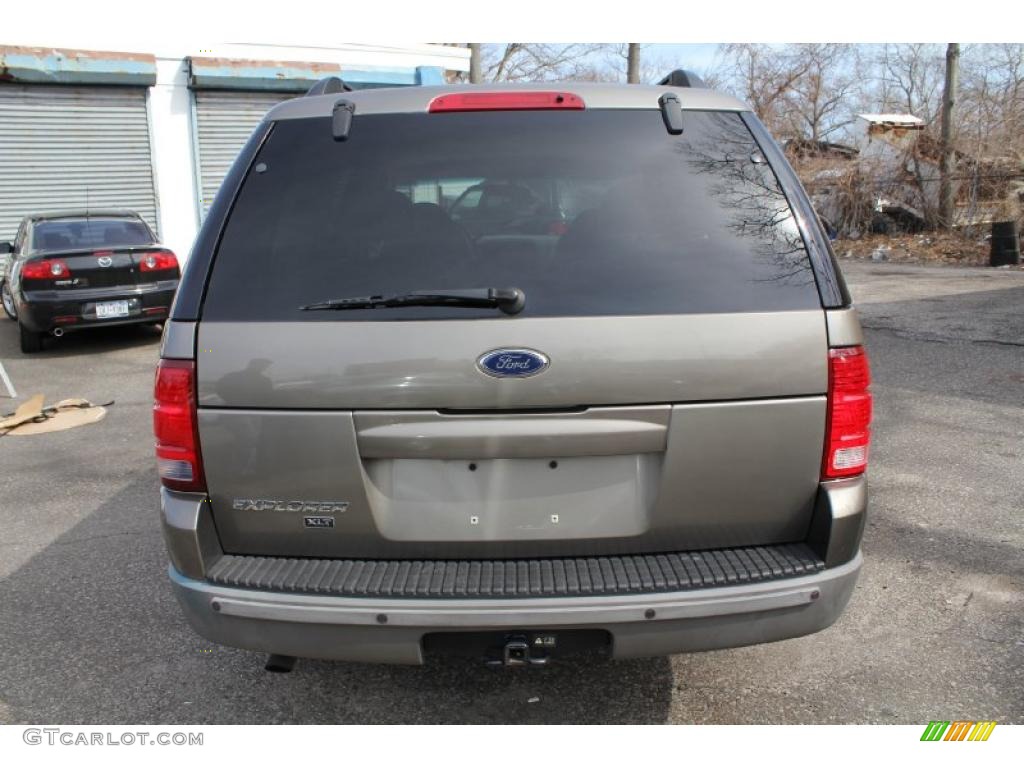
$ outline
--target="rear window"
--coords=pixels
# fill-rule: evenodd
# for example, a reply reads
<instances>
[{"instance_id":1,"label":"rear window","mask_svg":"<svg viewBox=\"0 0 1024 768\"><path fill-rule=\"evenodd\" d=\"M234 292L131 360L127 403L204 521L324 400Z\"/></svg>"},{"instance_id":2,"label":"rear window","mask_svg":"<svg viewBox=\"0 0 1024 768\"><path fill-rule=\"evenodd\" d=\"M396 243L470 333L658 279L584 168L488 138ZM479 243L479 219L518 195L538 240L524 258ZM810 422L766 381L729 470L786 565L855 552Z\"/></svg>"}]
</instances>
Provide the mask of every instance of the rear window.
<instances>
[{"instance_id":1,"label":"rear window","mask_svg":"<svg viewBox=\"0 0 1024 768\"><path fill-rule=\"evenodd\" d=\"M147 226L140 220L125 218L90 218L76 219L59 219L39 221L34 226L32 245L34 251L68 250L113 247L129 247L153 244L153 236Z\"/></svg>"},{"instance_id":2,"label":"rear window","mask_svg":"<svg viewBox=\"0 0 1024 768\"><path fill-rule=\"evenodd\" d=\"M301 312L302 305L336 298L396 294L419 290L518 287L527 295L523 316L587 316L770 311L821 308L810 262L786 197L739 114L727 112L685 112L685 133L671 136L655 109L427 114L356 115L347 142L334 142L329 118L282 121L275 125L242 185L215 258L203 314L208 320L396 320L498 317L494 310L444 307L388 308L336 312Z\"/></svg>"}]
</instances>

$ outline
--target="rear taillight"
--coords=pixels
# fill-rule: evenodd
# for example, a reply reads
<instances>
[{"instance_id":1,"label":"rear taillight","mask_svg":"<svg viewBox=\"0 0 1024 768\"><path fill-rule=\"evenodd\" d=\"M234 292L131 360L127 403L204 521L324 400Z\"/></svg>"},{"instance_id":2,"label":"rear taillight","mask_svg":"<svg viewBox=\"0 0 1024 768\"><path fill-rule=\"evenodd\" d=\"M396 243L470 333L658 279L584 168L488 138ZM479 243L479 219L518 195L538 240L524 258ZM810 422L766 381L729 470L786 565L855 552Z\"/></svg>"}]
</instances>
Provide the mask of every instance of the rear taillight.
<instances>
[{"instance_id":1,"label":"rear taillight","mask_svg":"<svg viewBox=\"0 0 1024 768\"><path fill-rule=\"evenodd\" d=\"M862 346L854 346L829 349L829 382L825 450L822 474L823 479L832 479L861 474L867 469L870 433L869 427L872 413L872 396L869 390L870 376L867 356Z\"/></svg>"},{"instance_id":2,"label":"rear taillight","mask_svg":"<svg viewBox=\"0 0 1024 768\"><path fill-rule=\"evenodd\" d=\"M175 490L206 492L199 447L195 387L195 365L193 361L179 360L160 360L156 374L153 419L159 475L164 486Z\"/></svg>"},{"instance_id":3,"label":"rear taillight","mask_svg":"<svg viewBox=\"0 0 1024 768\"><path fill-rule=\"evenodd\" d=\"M498 92L471 92L447 94L435 97L429 104L428 111L432 113L443 112L519 110L538 110L559 109L580 110L585 109L585 103L578 95L566 92L546 91L500 91Z\"/></svg>"},{"instance_id":4,"label":"rear taillight","mask_svg":"<svg viewBox=\"0 0 1024 768\"><path fill-rule=\"evenodd\" d=\"M169 251L156 251L143 254L139 260L140 271L144 272L169 270L178 268L178 263L174 254Z\"/></svg>"},{"instance_id":5,"label":"rear taillight","mask_svg":"<svg viewBox=\"0 0 1024 768\"><path fill-rule=\"evenodd\" d=\"M63 260L57 259L44 259L26 262L21 273L22 279L44 279L48 280L58 278L62 279L70 277L71 273L67 265Z\"/></svg>"}]
</instances>

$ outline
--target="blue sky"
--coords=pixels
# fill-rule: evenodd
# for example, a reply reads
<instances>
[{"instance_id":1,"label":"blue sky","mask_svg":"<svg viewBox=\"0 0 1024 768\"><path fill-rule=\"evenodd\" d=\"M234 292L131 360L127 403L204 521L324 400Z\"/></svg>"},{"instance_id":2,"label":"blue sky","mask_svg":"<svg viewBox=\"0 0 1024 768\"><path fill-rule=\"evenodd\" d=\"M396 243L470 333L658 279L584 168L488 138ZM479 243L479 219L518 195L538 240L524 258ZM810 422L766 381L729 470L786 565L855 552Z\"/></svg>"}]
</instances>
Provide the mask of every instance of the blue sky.
<instances>
[{"instance_id":1,"label":"blue sky","mask_svg":"<svg viewBox=\"0 0 1024 768\"><path fill-rule=\"evenodd\" d=\"M697 44L652 44L645 46L643 53L647 54L653 59L659 61L672 62L672 68L680 68L703 72L713 63L719 44L715 43L701 43Z\"/></svg>"}]
</instances>

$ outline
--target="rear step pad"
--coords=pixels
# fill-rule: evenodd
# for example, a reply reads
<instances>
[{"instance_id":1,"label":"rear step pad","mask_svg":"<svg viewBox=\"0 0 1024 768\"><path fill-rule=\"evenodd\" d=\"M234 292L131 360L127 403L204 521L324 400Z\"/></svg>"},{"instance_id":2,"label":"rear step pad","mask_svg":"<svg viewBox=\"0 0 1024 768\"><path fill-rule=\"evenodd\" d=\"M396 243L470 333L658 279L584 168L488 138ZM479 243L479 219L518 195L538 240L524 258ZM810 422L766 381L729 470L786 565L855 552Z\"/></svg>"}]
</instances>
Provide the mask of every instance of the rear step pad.
<instances>
[{"instance_id":1,"label":"rear step pad","mask_svg":"<svg viewBox=\"0 0 1024 768\"><path fill-rule=\"evenodd\" d=\"M573 558L504 560L347 560L282 558L224 555L208 571L209 582L229 587L352 597L419 598L504 598L586 596L665 592L752 583L816 573L824 569L824 563L805 543L688 552Z\"/></svg>"}]
</instances>

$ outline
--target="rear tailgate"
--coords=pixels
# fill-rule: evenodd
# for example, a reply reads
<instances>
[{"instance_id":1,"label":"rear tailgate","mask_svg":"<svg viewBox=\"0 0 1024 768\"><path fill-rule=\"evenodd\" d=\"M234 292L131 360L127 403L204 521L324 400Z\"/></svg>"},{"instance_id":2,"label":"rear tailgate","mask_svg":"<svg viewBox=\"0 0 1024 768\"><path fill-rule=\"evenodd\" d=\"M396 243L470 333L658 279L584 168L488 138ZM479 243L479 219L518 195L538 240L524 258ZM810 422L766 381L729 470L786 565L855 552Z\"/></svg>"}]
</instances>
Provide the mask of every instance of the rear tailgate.
<instances>
[{"instance_id":1,"label":"rear tailgate","mask_svg":"<svg viewBox=\"0 0 1024 768\"><path fill-rule=\"evenodd\" d=\"M276 125L240 195L217 255L197 336L199 431L213 514L226 551L241 554L373 558L536 556L650 552L796 541L805 537L819 477L826 411L827 347L824 314L789 206L737 113L688 113L683 137L668 136L657 111L359 116L346 143L331 140L329 120L308 119ZM530 178L529 195L548 177L568 226L537 237L535 222L509 224L506 230L468 236L444 212L449 201L480 179L514 185L518 173ZM510 318L491 310L433 307L312 313L298 307L333 297L472 286L521 287L528 297L524 313ZM535 350L551 362L527 378L495 378L477 364L485 353L501 348Z\"/></svg>"},{"instance_id":2,"label":"rear tailgate","mask_svg":"<svg viewBox=\"0 0 1024 768\"><path fill-rule=\"evenodd\" d=\"M820 310L769 315L742 315L400 324L201 324L198 341L199 423L207 479L218 529L228 551L273 554L364 557L469 557L657 551L794 541L804 537L819 476L825 414L825 329ZM548 371L529 379L495 379L481 374L474 363L482 352L505 344L541 349L552 359ZM347 502L331 530L305 528L306 510L295 501Z\"/></svg>"}]
</instances>

